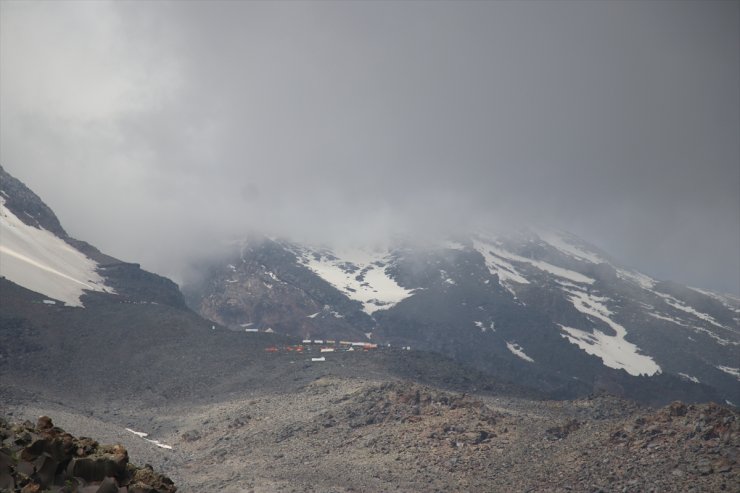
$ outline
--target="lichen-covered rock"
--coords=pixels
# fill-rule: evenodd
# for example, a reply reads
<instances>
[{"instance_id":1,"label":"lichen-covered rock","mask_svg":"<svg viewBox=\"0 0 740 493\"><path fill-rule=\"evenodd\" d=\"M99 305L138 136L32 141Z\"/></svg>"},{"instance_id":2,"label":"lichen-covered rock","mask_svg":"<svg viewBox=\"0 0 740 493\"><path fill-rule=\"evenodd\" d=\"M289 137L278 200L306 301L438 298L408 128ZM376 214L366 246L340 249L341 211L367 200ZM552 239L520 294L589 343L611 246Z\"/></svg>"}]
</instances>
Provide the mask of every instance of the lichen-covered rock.
<instances>
[{"instance_id":1,"label":"lichen-covered rock","mask_svg":"<svg viewBox=\"0 0 740 493\"><path fill-rule=\"evenodd\" d=\"M96 456L91 456L79 458L72 458L67 468L67 474L72 477L77 477L89 482L94 481L102 481L106 478L110 477L114 477L122 480L126 472L127 457L122 455L101 454Z\"/></svg>"},{"instance_id":2,"label":"lichen-covered rock","mask_svg":"<svg viewBox=\"0 0 740 493\"><path fill-rule=\"evenodd\" d=\"M132 486L129 487L130 492L133 493L134 491L142 493L174 492L175 490L174 484L170 479L155 472L153 470L150 466L146 465L142 468L138 468L133 474L132 479Z\"/></svg>"}]
</instances>

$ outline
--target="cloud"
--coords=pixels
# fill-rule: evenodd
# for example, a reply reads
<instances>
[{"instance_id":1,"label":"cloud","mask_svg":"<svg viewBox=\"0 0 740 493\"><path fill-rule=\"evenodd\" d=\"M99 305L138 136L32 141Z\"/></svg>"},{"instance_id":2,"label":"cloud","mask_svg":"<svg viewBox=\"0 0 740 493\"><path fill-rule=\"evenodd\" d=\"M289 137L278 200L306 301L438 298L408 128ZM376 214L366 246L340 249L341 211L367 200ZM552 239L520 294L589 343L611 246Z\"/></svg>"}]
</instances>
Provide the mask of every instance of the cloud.
<instances>
[{"instance_id":1,"label":"cloud","mask_svg":"<svg viewBox=\"0 0 740 493\"><path fill-rule=\"evenodd\" d=\"M718 2L599 2L456 3L295 2L2 2L0 105L0 158L7 169L28 183L57 211L68 230L113 254L178 278L189 258L208 252L214 243L253 230L312 239L368 241L401 233L434 235L485 224L547 223L575 231L633 265L655 275L740 293L740 186L737 4Z\"/></svg>"}]
</instances>

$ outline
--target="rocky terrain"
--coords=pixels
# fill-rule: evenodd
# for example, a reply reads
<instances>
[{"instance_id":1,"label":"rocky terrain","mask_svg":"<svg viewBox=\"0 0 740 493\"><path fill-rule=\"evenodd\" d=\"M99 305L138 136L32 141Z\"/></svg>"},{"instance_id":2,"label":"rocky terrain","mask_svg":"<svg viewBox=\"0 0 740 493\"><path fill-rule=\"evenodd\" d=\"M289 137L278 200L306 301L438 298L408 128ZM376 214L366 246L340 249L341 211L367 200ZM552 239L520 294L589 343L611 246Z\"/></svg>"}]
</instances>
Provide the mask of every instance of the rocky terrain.
<instances>
[{"instance_id":1,"label":"rocky terrain","mask_svg":"<svg viewBox=\"0 0 740 493\"><path fill-rule=\"evenodd\" d=\"M740 491L740 414L731 408L714 404L686 405L678 402L655 410L606 395L572 401L541 401L495 393L462 394L400 380L375 380L319 375L289 392L248 389L229 398L196 404L172 401L154 407L128 408L117 405L114 411L102 405L72 412L69 406L32 399L15 398L17 404L5 409L20 419L42 412L58 412L58 420L71 430L93 428L98 436L122 443L126 448L174 479L179 491L269 492L474 491L679 492ZM161 448L125 430L143 430L173 449Z\"/></svg>"},{"instance_id":2,"label":"rocky terrain","mask_svg":"<svg viewBox=\"0 0 740 493\"><path fill-rule=\"evenodd\" d=\"M285 398L292 404L286 412L282 398L275 404L268 398L244 407L238 406L197 435L191 432L186 450L196 450L205 443L221 449L222 459L236 471L244 459L252 466L247 474L240 472L244 487L258 491L592 491L698 491L738 490L738 414L728 409L709 406L685 407L680 405L653 413L607 397L564 404L549 402L538 404L492 397L470 397L407 384L367 383L347 385L332 379L318 381L297 395ZM281 418L266 418L277 403L283 411ZM204 488L211 478L196 474ZM627 429L633 434L624 441L621 434ZM239 459L245 448L251 452Z\"/></svg>"},{"instance_id":3,"label":"rocky terrain","mask_svg":"<svg viewBox=\"0 0 740 493\"><path fill-rule=\"evenodd\" d=\"M0 437L2 444L0 451L0 491L27 493L47 492L72 493L174 493L177 489L169 478L155 472L150 466L138 467L130 463L127 450L119 444L102 446L92 439L83 437L77 438L55 426L49 416L41 416L35 425L29 421L13 424L0 417Z\"/></svg>"}]
</instances>

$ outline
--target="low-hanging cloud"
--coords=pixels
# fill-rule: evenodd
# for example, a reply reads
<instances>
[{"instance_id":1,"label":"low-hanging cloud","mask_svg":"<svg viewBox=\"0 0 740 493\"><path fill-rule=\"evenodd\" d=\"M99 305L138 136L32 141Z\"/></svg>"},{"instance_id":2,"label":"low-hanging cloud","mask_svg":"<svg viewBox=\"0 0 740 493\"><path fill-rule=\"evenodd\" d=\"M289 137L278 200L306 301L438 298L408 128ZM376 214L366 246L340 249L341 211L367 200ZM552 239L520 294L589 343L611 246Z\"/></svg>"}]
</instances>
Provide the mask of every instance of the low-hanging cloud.
<instances>
[{"instance_id":1,"label":"low-hanging cloud","mask_svg":"<svg viewBox=\"0 0 740 493\"><path fill-rule=\"evenodd\" d=\"M738 3L729 2L380 2L37 2L0 3L0 158L4 166L38 192L58 214L69 232L112 254L179 279L191 258L209 253L220 242L254 231L318 241L373 241L402 234L434 236L486 225L547 224L577 232L628 263L655 276L740 293L740 132Z\"/></svg>"}]
</instances>

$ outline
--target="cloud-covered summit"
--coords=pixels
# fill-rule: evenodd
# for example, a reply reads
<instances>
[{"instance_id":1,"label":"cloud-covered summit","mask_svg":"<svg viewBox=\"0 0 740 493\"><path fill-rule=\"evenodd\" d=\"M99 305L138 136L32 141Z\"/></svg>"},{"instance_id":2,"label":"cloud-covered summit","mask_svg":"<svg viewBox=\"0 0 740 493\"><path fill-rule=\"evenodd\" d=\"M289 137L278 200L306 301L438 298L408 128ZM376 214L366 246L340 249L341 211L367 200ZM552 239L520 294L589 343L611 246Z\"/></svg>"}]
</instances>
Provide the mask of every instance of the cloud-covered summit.
<instances>
[{"instance_id":1,"label":"cloud-covered summit","mask_svg":"<svg viewBox=\"0 0 740 493\"><path fill-rule=\"evenodd\" d=\"M740 133L738 4L733 2L435 2L431 3L321 2L36 2L0 3L0 161L46 199L73 236L85 238L118 257L142 260L148 268L177 277L191 255L206 253L215 242L251 231L326 240L366 239L403 233L435 235L490 224L498 226L535 222L568 229L591 240L625 261L654 275L721 290L740 292Z\"/></svg>"}]
</instances>

